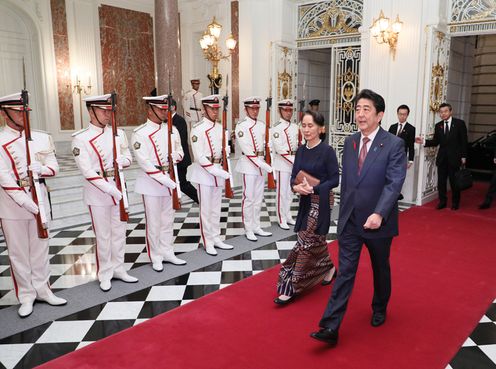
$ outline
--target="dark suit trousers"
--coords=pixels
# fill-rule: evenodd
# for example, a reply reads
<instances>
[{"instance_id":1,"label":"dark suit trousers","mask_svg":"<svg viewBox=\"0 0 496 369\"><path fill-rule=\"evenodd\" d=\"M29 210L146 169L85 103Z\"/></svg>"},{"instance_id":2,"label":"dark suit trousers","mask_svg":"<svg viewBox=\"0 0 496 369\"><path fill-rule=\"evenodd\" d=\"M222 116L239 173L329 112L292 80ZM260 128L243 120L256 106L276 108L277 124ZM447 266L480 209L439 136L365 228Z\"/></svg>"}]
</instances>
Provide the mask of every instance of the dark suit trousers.
<instances>
[{"instance_id":1,"label":"dark suit trousers","mask_svg":"<svg viewBox=\"0 0 496 369\"><path fill-rule=\"evenodd\" d=\"M449 177L452 194L452 205L459 205L460 201L460 192L457 188L455 182L455 174L459 169L458 167L454 167L445 162L438 166L438 183L439 199L440 203L447 204L447 181Z\"/></svg>"},{"instance_id":2,"label":"dark suit trousers","mask_svg":"<svg viewBox=\"0 0 496 369\"><path fill-rule=\"evenodd\" d=\"M182 192L192 199L194 202L199 203L198 198L198 196L196 188L188 181L187 182L186 176L187 168L179 168L178 166L178 175L181 189L181 193Z\"/></svg>"},{"instance_id":3,"label":"dark suit trousers","mask_svg":"<svg viewBox=\"0 0 496 369\"><path fill-rule=\"evenodd\" d=\"M495 195L496 195L496 169L493 173L490 183L490 185L486 195L485 202L491 204L492 200L493 200Z\"/></svg>"},{"instance_id":4,"label":"dark suit trousers","mask_svg":"<svg viewBox=\"0 0 496 369\"><path fill-rule=\"evenodd\" d=\"M339 244L339 269L337 278L333 287L331 296L326 309L320 322L320 327L327 328L337 331L341 325L354 284L362 247L364 243L368 249L372 264L374 284L374 294L372 302L372 310L375 312L385 312L391 293L391 278L389 258L392 238L367 239L360 236L353 223L349 221L342 233L338 238Z\"/></svg>"}]
</instances>

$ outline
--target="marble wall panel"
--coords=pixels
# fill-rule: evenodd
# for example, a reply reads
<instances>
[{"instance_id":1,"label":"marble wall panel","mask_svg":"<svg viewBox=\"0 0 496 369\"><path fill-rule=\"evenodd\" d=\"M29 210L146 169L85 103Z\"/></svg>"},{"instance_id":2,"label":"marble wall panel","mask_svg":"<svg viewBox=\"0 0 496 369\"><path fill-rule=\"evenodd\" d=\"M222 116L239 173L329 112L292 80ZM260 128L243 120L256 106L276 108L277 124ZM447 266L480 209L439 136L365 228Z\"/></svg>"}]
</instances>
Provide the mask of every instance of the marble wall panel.
<instances>
[{"instance_id":1,"label":"marble wall panel","mask_svg":"<svg viewBox=\"0 0 496 369\"><path fill-rule=\"evenodd\" d=\"M119 126L134 126L143 123L146 119L146 107L142 100L142 96L148 96L155 87L154 66L153 20L150 14L106 5L102 5L99 9L101 53L102 57L103 85L105 94L115 90L118 95L117 102L118 106L117 117Z\"/></svg>"},{"instance_id":2,"label":"marble wall panel","mask_svg":"<svg viewBox=\"0 0 496 369\"><path fill-rule=\"evenodd\" d=\"M56 62L57 83L60 118L60 130L71 130L75 129L74 120L74 114L72 94L70 86L70 69L69 46L68 39L65 0L50 0L51 9L55 56Z\"/></svg>"}]
</instances>

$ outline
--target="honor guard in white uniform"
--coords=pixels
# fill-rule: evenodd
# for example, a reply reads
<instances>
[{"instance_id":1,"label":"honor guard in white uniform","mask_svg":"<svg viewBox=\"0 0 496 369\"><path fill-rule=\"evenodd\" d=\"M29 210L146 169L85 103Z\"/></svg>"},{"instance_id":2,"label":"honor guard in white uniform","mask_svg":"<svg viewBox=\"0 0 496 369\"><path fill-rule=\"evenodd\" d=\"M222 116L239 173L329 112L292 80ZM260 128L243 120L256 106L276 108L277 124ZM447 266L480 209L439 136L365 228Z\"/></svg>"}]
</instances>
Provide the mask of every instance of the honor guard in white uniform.
<instances>
[{"instance_id":1,"label":"honor guard in white uniform","mask_svg":"<svg viewBox=\"0 0 496 369\"><path fill-rule=\"evenodd\" d=\"M205 115L202 121L196 124L191 131L191 138L194 160L193 164L188 168L187 177L190 182L194 184L198 192L200 211L200 226L202 242L208 254L214 256L218 254L214 247L222 249L231 249L234 247L223 242L220 237L220 216L221 210L222 190L225 186L225 180L230 178L230 174L222 168L222 135L225 134L220 124L216 122L219 114L220 100L219 95L211 95L202 99L202 103L205 110ZM228 151L228 144L226 148Z\"/></svg>"},{"instance_id":2,"label":"honor guard in white uniform","mask_svg":"<svg viewBox=\"0 0 496 369\"><path fill-rule=\"evenodd\" d=\"M291 123L291 119L293 114L293 100L286 99L278 102L278 108L280 116L279 124L270 130L272 147L274 152L273 167L276 174L277 187L276 191L277 205L277 214L279 226L283 229L288 230L290 225L296 224L292 217L290 209L293 197L290 181L295 155L298 145L298 127L295 123Z\"/></svg>"},{"instance_id":3,"label":"honor guard in white uniform","mask_svg":"<svg viewBox=\"0 0 496 369\"><path fill-rule=\"evenodd\" d=\"M191 129L193 125L202 120L203 115L202 112L202 105L201 101L203 97L202 93L198 91L200 86L200 79L193 79L189 82L191 82L192 88L190 91L186 92L183 98L183 108L185 113L185 117L190 129Z\"/></svg>"},{"instance_id":4,"label":"honor guard in white uniform","mask_svg":"<svg viewBox=\"0 0 496 369\"><path fill-rule=\"evenodd\" d=\"M260 222L260 214L262 206L264 191L264 172L271 173L273 168L265 162L264 157L265 133L265 123L257 119L259 114L261 97L249 97L244 100L244 104L246 113L246 118L238 123L235 130L237 139L243 155L240 157L236 166L236 171L243 176L242 219L244 224L246 238L251 241L257 241L256 235L263 236L271 236L271 233L261 229Z\"/></svg>"},{"instance_id":5,"label":"honor guard in white uniform","mask_svg":"<svg viewBox=\"0 0 496 369\"><path fill-rule=\"evenodd\" d=\"M113 137L111 123L112 115L111 94L88 97L84 99L90 116L90 122L88 127L73 134L72 151L76 163L85 179L83 187L83 197L85 204L89 207L93 228L96 238L96 251L97 273L102 291L110 291L112 278L119 279L125 282L133 283L139 280L128 274L124 266L124 260L126 237L126 222L120 221L120 214L119 203L122 198L122 193L117 189L114 178L113 155ZM121 168L131 166L132 159L125 132L118 128L118 134L116 138L117 150L117 162Z\"/></svg>"},{"instance_id":6,"label":"honor guard in white uniform","mask_svg":"<svg viewBox=\"0 0 496 369\"><path fill-rule=\"evenodd\" d=\"M168 151L169 147L168 126L163 122L167 120L168 108L167 95L143 97L148 106L147 117L147 122L135 129L131 141L135 156L141 169L137 177L134 191L142 195L145 210L146 226L146 239L147 251L154 270L159 272L163 270L163 261L177 265L183 265L187 262L176 257L173 250L173 233L174 213L172 198L172 190L178 186L169 176ZM178 131L174 126L171 137L172 145L172 155L174 162L182 161L184 155Z\"/></svg>"},{"instance_id":7,"label":"honor guard in white uniform","mask_svg":"<svg viewBox=\"0 0 496 369\"><path fill-rule=\"evenodd\" d=\"M51 136L47 133L36 131L31 132L32 141L29 146L31 165L27 167L26 141L23 122L24 108L20 92L0 98L0 114L4 118L6 125L0 129L0 222L5 238L9 256L12 276L16 295L21 305L18 312L21 317L26 317L32 313L35 299L47 302L51 305L61 305L66 304L66 300L55 296L50 289L49 278L49 255L48 251L49 239L38 238L38 230L35 216L40 210L48 214L49 207L47 189L45 183L45 178L54 176L60 171L55 155L55 149ZM31 191L35 191L28 178L28 168L38 177L41 196L39 206L33 201Z\"/></svg>"}]
</instances>

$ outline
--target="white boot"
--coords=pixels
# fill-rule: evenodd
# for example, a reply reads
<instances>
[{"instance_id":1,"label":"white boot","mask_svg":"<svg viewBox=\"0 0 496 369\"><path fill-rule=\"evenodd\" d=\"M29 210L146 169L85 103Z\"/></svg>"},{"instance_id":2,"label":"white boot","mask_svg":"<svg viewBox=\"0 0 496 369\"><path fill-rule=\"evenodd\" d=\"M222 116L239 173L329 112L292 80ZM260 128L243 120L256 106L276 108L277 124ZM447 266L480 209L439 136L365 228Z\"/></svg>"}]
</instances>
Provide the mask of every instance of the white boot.
<instances>
[{"instance_id":1,"label":"white boot","mask_svg":"<svg viewBox=\"0 0 496 369\"><path fill-rule=\"evenodd\" d=\"M161 262L156 262L152 263L152 267L155 271L159 272L163 271L164 268L162 262L160 261Z\"/></svg>"},{"instance_id":2,"label":"white boot","mask_svg":"<svg viewBox=\"0 0 496 369\"><path fill-rule=\"evenodd\" d=\"M254 231L255 234L263 237L267 237L272 235L272 233L270 232L265 231L260 228L259 228Z\"/></svg>"},{"instance_id":3,"label":"white boot","mask_svg":"<svg viewBox=\"0 0 496 369\"><path fill-rule=\"evenodd\" d=\"M21 303L21 305L19 309L18 310L18 315L23 318L29 316L33 311L33 301L26 301L28 302Z\"/></svg>"},{"instance_id":4,"label":"white boot","mask_svg":"<svg viewBox=\"0 0 496 369\"><path fill-rule=\"evenodd\" d=\"M216 256L218 254L213 245L208 245L204 248L206 249L206 253L212 256Z\"/></svg>"},{"instance_id":5,"label":"white boot","mask_svg":"<svg viewBox=\"0 0 496 369\"><path fill-rule=\"evenodd\" d=\"M221 240L220 239L216 239L214 242L214 246L220 249L229 250L233 249L233 246L225 243Z\"/></svg>"},{"instance_id":6,"label":"white boot","mask_svg":"<svg viewBox=\"0 0 496 369\"><path fill-rule=\"evenodd\" d=\"M173 251L168 252L170 251L164 253L163 259L165 262L169 262L175 265L185 265L186 263L186 261L178 258L179 257L176 257Z\"/></svg>"},{"instance_id":7,"label":"white boot","mask_svg":"<svg viewBox=\"0 0 496 369\"><path fill-rule=\"evenodd\" d=\"M279 223L280 228L285 230L289 230L290 228L286 222L281 222L283 223Z\"/></svg>"},{"instance_id":8,"label":"white boot","mask_svg":"<svg viewBox=\"0 0 496 369\"><path fill-rule=\"evenodd\" d=\"M114 272L113 277L113 278L118 279L124 282L129 283L134 283L138 282L138 280L137 278L130 275L126 272Z\"/></svg>"},{"instance_id":9,"label":"white boot","mask_svg":"<svg viewBox=\"0 0 496 369\"><path fill-rule=\"evenodd\" d=\"M41 301L47 302L49 304L53 306L57 306L64 305L68 302L65 299L55 296L51 290L47 290L47 291L42 294L43 295L38 295L37 299Z\"/></svg>"},{"instance_id":10,"label":"white boot","mask_svg":"<svg viewBox=\"0 0 496 369\"><path fill-rule=\"evenodd\" d=\"M288 219L287 222L288 225L295 225L296 223L294 219Z\"/></svg>"},{"instance_id":11,"label":"white boot","mask_svg":"<svg viewBox=\"0 0 496 369\"><path fill-rule=\"evenodd\" d=\"M246 231L246 234L245 235L248 240L253 241L258 241L258 239L255 235L253 231Z\"/></svg>"},{"instance_id":12,"label":"white boot","mask_svg":"<svg viewBox=\"0 0 496 369\"><path fill-rule=\"evenodd\" d=\"M110 290L112 286L111 285L111 281L109 280L102 280L104 281L100 281L100 287L102 291L106 292Z\"/></svg>"}]
</instances>

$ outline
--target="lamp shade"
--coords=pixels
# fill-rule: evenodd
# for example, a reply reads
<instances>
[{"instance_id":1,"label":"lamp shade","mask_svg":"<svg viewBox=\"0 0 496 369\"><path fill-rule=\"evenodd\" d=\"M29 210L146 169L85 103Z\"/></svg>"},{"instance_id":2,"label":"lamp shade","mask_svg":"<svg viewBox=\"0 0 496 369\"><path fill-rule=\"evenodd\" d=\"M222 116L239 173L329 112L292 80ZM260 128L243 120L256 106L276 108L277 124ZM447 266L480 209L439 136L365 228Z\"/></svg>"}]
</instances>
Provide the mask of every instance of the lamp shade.
<instances>
[{"instance_id":1,"label":"lamp shade","mask_svg":"<svg viewBox=\"0 0 496 369\"><path fill-rule=\"evenodd\" d=\"M232 50L231 51L235 49L237 42L234 38L232 34L230 34L228 38L226 40L226 48L227 46L228 50Z\"/></svg>"}]
</instances>

